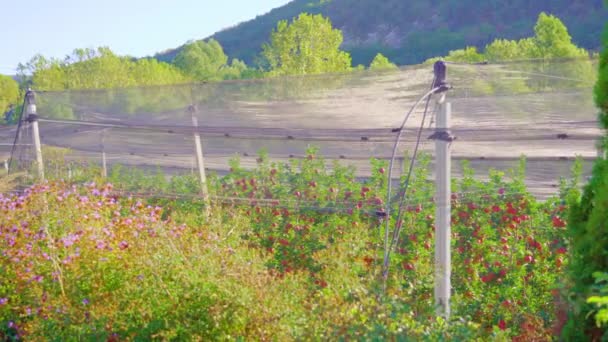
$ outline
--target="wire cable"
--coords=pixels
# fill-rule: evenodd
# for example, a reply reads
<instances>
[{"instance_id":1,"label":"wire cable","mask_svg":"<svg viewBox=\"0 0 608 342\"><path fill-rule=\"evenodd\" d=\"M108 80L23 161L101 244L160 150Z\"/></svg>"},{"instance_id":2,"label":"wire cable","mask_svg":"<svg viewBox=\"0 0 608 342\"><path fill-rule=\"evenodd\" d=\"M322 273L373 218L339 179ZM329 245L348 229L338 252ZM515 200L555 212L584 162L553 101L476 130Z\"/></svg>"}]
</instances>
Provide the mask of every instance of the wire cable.
<instances>
[{"instance_id":1,"label":"wire cable","mask_svg":"<svg viewBox=\"0 0 608 342\"><path fill-rule=\"evenodd\" d=\"M23 121L23 116L25 112L26 108L26 106L27 98L24 96L21 113L20 114L17 128L9 160L9 169L8 173L10 176L11 172L13 159L15 151L20 135L20 133Z\"/></svg>"},{"instance_id":2,"label":"wire cable","mask_svg":"<svg viewBox=\"0 0 608 342\"><path fill-rule=\"evenodd\" d=\"M429 96L426 101L424 113L423 118L422 116L420 127L418 131L417 139L413 155L410 161L408 172L403 189L399 196L401 198L397 218L395 225L395 229L393 232L393 237L389 245L389 243L386 235L385 236L385 255L383 265L383 281L385 282L388 276L391 251L394 246L396 237L398 239L401 229L399 222L402 216L407 197L407 193L414 165L417 158L421 137L425 122L431 97ZM390 220L390 213L387 209L387 227ZM387 191L389 198L390 200L390 191ZM431 87L435 84L435 77ZM388 229L386 229L386 233L388 233ZM390 207L390 202L387 207Z\"/></svg>"},{"instance_id":3,"label":"wire cable","mask_svg":"<svg viewBox=\"0 0 608 342\"><path fill-rule=\"evenodd\" d=\"M391 180L393 171L395 157L400 141L402 134L402 130L407 122L411 114L418 106L422 101L427 100L427 106L431 96L441 88L439 87L433 88L434 83L435 84L436 79L434 76L431 88L433 89L430 90L419 99L410 110L405 117L400 127L399 132L396 137L389 166L388 179ZM385 248L384 255L384 265L388 257L389 238L390 216L390 208L391 198L392 182L389 181L387 187L387 204L385 210L386 222L385 226L384 247Z\"/></svg>"}]
</instances>

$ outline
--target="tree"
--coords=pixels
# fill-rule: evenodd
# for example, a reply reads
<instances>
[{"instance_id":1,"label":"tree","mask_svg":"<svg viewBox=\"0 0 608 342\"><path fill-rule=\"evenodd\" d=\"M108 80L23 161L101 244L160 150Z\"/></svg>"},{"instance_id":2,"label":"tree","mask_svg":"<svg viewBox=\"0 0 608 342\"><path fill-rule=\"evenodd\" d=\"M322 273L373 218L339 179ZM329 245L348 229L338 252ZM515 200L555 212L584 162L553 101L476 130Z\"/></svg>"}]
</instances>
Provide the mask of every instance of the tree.
<instances>
[{"instance_id":1,"label":"tree","mask_svg":"<svg viewBox=\"0 0 608 342\"><path fill-rule=\"evenodd\" d=\"M249 74L248 66L242 61L237 59L232 59L230 65L225 65L220 71L222 79L227 80L231 80L240 79Z\"/></svg>"},{"instance_id":2,"label":"tree","mask_svg":"<svg viewBox=\"0 0 608 342\"><path fill-rule=\"evenodd\" d=\"M589 56L587 51L574 45L566 27L557 17L541 13L538 18L535 28L535 36L521 39L517 41L513 40L497 39L486 46L484 53L479 53L475 47L468 47L464 49L454 50L450 51L447 57L440 58L433 58L426 61L428 63L441 59L454 62L475 63L485 61L492 61L492 62L528 59L582 58Z\"/></svg>"},{"instance_id":3,"label":"tree","mask_svg":"<svg viewBox=\"0 0 608 342\"><path fill-rule=\"evenodd\" d=\"M270 38L270 44L264 44L262 53L269 65L271 75L299 75L349 71L351 67L351 58L349 54L339 49L343 41L342 31L333 28L329 19L322 16L303 13L289 24L287 21L283 20L278 23Z\"/></svg>"},{"instance_id":4,"label":"tree","mask_svg":"<svg viewBox=\"0 0 608 342\"><path fill-rule=\"evenodd\" d=\"M28 80L36 90L52 90L56 91L72 89L107 89L111 88L184 83L190 80L176 67L170 64L151 59L136 59L114 54L109 48L101 47L97 49L77 49L63 60L48 59L41 55L37 55L24 65L19 66L21 78Z\"/></svg>"},{"instance_id":5,"label":"tree","mask_svg":"<svg viewBox=\"0 0 608 342\"><path fill-rule=\"evenodd\" d=\"M545 59L568 57L584 57L589 55L584 49L579 48L572 43L572 39L565 25L556 17L552 15L548 15L543 12L539 15L538 20L534 29L536 35L534 41L537 50L529 55L538 54L538 57Z\"/></svg>"},{"instance_id":6,"label":"tree","mask_svg":"<svg viewBox=\"0 0 608 342\"><path fill-rule=\"evenodd\" d=\"M399 68L386 57L380 53L378 53L373 60L370 65L369 69L372 70L387 70L395 69Z\"/></svg>"},{"instance_id":7,"label":"tree","mask_svg":"<svg viewBox=\"0 0 608 342\"><path fill-rule=\"evenodd\" d=\"M120 57L106 47L100 47L96 49L76 49L72 56L67 56L63 64L67 84L66 89L106 89L120 87L128 87L135 86L136 84L131 71L132 60L126 57Z\"/></svg>"},{"instance_id":8,"label":"tree","mask_svg":"<svg viewBox=\"0 0 608 342\"><path fill-rule=\"evenodd\" d=\"M520 46L517 41L511 40L501 39L497 39L485 46L485 56L488 61L505 61L519 59L522 55L521 51Z\"/></svg>"},{"instance_id":9,"label":"tree","mask_svg":"<svg viewBox=\"0 0 608 342\"><path fill-rule=\"evenodd\" d=\"M518 41L517 44L519 55L519 59L532 59L541 58L542 56L537 43L536 39L533 37L528 37L530 38L525 38Z\"/></svg>"},{"instance_id":10,"label":"tree","mask_svg":"<svg viewBox=\"0 0 608 342\"><path fill-rule=\"evenodd\" d=\"M208 41L198 41L189 43L183 47L173 61L176 66L182 70L185 74L202 81L221 80L222 78L220 71L227 65L228 58L224 52L222 46L213 38Z\"/></svg>"},{"instance_id":11,"label":"tree","mask_svg":"<svg viewBox=\"0 0 608 342\"><path fill-rule=\"evenodd\" d=\"M9 76L0 75L0 116L1 114L0 120L4 119L4 114L9 111L10 107L18 104L20 97L19 87L17 82Z\"/></svg>"},{"instance_id":12,"label":"tree","mask_svg":"<svg viewBox=\"0 0 608 342\"><path fill-rule=\"evenodd\" d=\"M568 229L571 249L571 257L568 270L571 292L570 300L574 307L570 312L569 320L564 330L563 337L567 340L587 340L591 331L597 337L604 335L602 340L608 339L608 327L600 328L596 327L591 313L593 308L587 302L587 298L592 295L591 288L594 283L593 274L597 272L608 272L608 161L606 157L606 150L608 146L608 137L604 137L602 147L604 152L602 156L595 161L592 176L585 188L580 201L576 194L572 195ZM603 36L603 48L599 68L599 75L594 91L596 104L600 110L600 121L604 130L608 129L608 25Z\"/></svg>"},{"instance_id":13,"label":"tree","mask_svg":"<svg viewBox=\"0 0 608 342\"><path fill-rule=\"evenodd\" d=\"M63 90L67 88L66 74L63 63L57 59L48 59L42 55L38 54L25 64L19 64L18 68L19 72L19 78L24 81L24 86L33 84L35 89L40 90Z\"/></svg>"},{"instance_id":14,"label":"tree","mask_svg":"<svg viewBox=\"0 0 608 342\"><path fill-rule=\"evenodd\" d=\"M476 63L485 62L485 56L477 51L477 47L467 47L464 49L450 51L448 55L445 60L453 62L459 62Z\"/></svg>"},{"instance_id":15,"label":"tree","mask_svg":"<svg viewBox=\"0 0 608 342\"><path fill-rule=\"evenodd\" d=\"M157 61L156 59L150 58L142 59L130 63L130 71L135 85L139 86L154 85L159 85L178 84L187 82L190 80L183 72L173 65L166 63Z\"/></svg>"}]
</instances>

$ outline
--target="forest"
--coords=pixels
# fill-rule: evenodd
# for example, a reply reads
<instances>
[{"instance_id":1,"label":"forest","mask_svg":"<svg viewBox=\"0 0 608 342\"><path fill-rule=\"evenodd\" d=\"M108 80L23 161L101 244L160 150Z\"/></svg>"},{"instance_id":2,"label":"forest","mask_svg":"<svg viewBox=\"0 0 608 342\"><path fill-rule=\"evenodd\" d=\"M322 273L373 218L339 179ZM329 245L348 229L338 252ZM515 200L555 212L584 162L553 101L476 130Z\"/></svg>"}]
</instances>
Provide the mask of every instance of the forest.
<instances>
[{"instance_id":1,"label":"forest","mask_svg":"<svg viewBox=\"0 0 608 342\"><path fill-rule=\"evenodd\" d=\"M301 13L321 14L329 18L344 34L345 40L343 48L351 54L354 64L368 65L377 53L381 53L399 65L416 64L433 57L447 54L449 50L470 46L480 49L495 39L519 39L529 36L539 13L546 12L561 18L570 30L576 44L589 50L599 50L599 39L608 11L602 5L602 0L575 1L561 0L541 0L537 1L515 0L511 1L491 0L482 2L466 0L433 1L421 0L406 1L396 0L377 1L373 0L296 0L254 19L217 33L210 37L219 41L229 55L251 64L258 60L262 47L279 20L289 20ZM169 61L180 48L157 55L162 60Z\"/></svg>"}]
</instances>

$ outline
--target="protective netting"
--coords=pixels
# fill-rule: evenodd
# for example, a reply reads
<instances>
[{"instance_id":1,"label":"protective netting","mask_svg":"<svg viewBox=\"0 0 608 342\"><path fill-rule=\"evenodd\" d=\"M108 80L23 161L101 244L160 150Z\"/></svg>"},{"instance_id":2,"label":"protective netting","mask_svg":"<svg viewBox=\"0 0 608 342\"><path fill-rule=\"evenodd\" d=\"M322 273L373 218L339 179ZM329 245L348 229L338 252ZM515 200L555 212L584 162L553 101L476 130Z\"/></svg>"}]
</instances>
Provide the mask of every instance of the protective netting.
<instances>
[{"instance_id":1,"label":"protective netting","mask_svg":"<svg viewBox=\"0 0 608 342\"><path fill-rule=\"evenodd\" d=\"M433 79L432 65L422 65L393 71L353 73L138 88L56 92L36 92L43 153L48 172L56 171L58 177L71 177L73 169L65 170L68 164L100 166L104 157L110 170L114 164L149 170L162 169L165 174L198 174L193 133L201 134L205 168L221 175L230 169L230 160L238 155L242 166L253 169L258 163L258 152L264 149L271 160L281 162L308 157L307 149L314 146L330 166L335 161L356 167L357 177L369 177L371 158L390 159L398 127L405 113L429 88ZM448 64L448 81L454 88L447 93L447 100L452 103L452 132L458 138L451 147L454 160L467 159L482 178L490 167L502 170L516 167L522 154L528 157L527 178L531 190L540 196L553 192L560 176L568 176L573 158L578 155L590 160L596 156L596 142L601 134L597 126L592 94L596 71L596 61L579 59L558 61L533 61L482 65ZM12 172L29 170L33 157L29 124L24 123L13 152ZM407 122L398 153L400 160L397 165L409 162L423 114L422 105ZM420 152L433 154L434 142L427 139L433 132L432 115L428 115L422 134ZM0 153L8 160L15 128L0 132ZM461 173L458 163L454 162L454 177ZM428 111L432 114L436 107L434 98ZM394 178L402 176L403 167L399 167Z\"/></svg>"}]
</instances>

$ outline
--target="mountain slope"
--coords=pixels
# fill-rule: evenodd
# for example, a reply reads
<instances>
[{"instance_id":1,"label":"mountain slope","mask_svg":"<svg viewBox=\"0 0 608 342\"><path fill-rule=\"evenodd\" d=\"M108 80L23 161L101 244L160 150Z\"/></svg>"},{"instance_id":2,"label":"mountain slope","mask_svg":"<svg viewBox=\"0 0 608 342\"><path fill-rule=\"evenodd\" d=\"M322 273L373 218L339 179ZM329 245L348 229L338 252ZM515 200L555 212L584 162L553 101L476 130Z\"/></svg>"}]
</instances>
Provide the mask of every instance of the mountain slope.
<instances>
[{"instance_id":1,"label":"mountain slope","mask_svg":"<svg viewBox=\"0 0 608 342\"><path fill-rule=\"evenodd\" d=\"M368 64L377 52L381 52L399 64L417 63L434 56L445 55L449 50L471 45L481 47L496 38L515 39L533 35L533 27L540 12L545 12L558 16L568 27L575 43L592 51L599 47L599 37L608 14L601 0L483 0L381 0L294 0L286 5L231 28L219 32L210 37L219 41L230 57L242 59L249 64L255 63L263 43L267 41L272 30L279 20L290 19L302 12L320 13L331 18L334 25L342 30L345 37L344 48L352 53L354 64ZM171 60L179 49L174 49L156 56L162 60Z\"/></svg>"}]
</instances>

